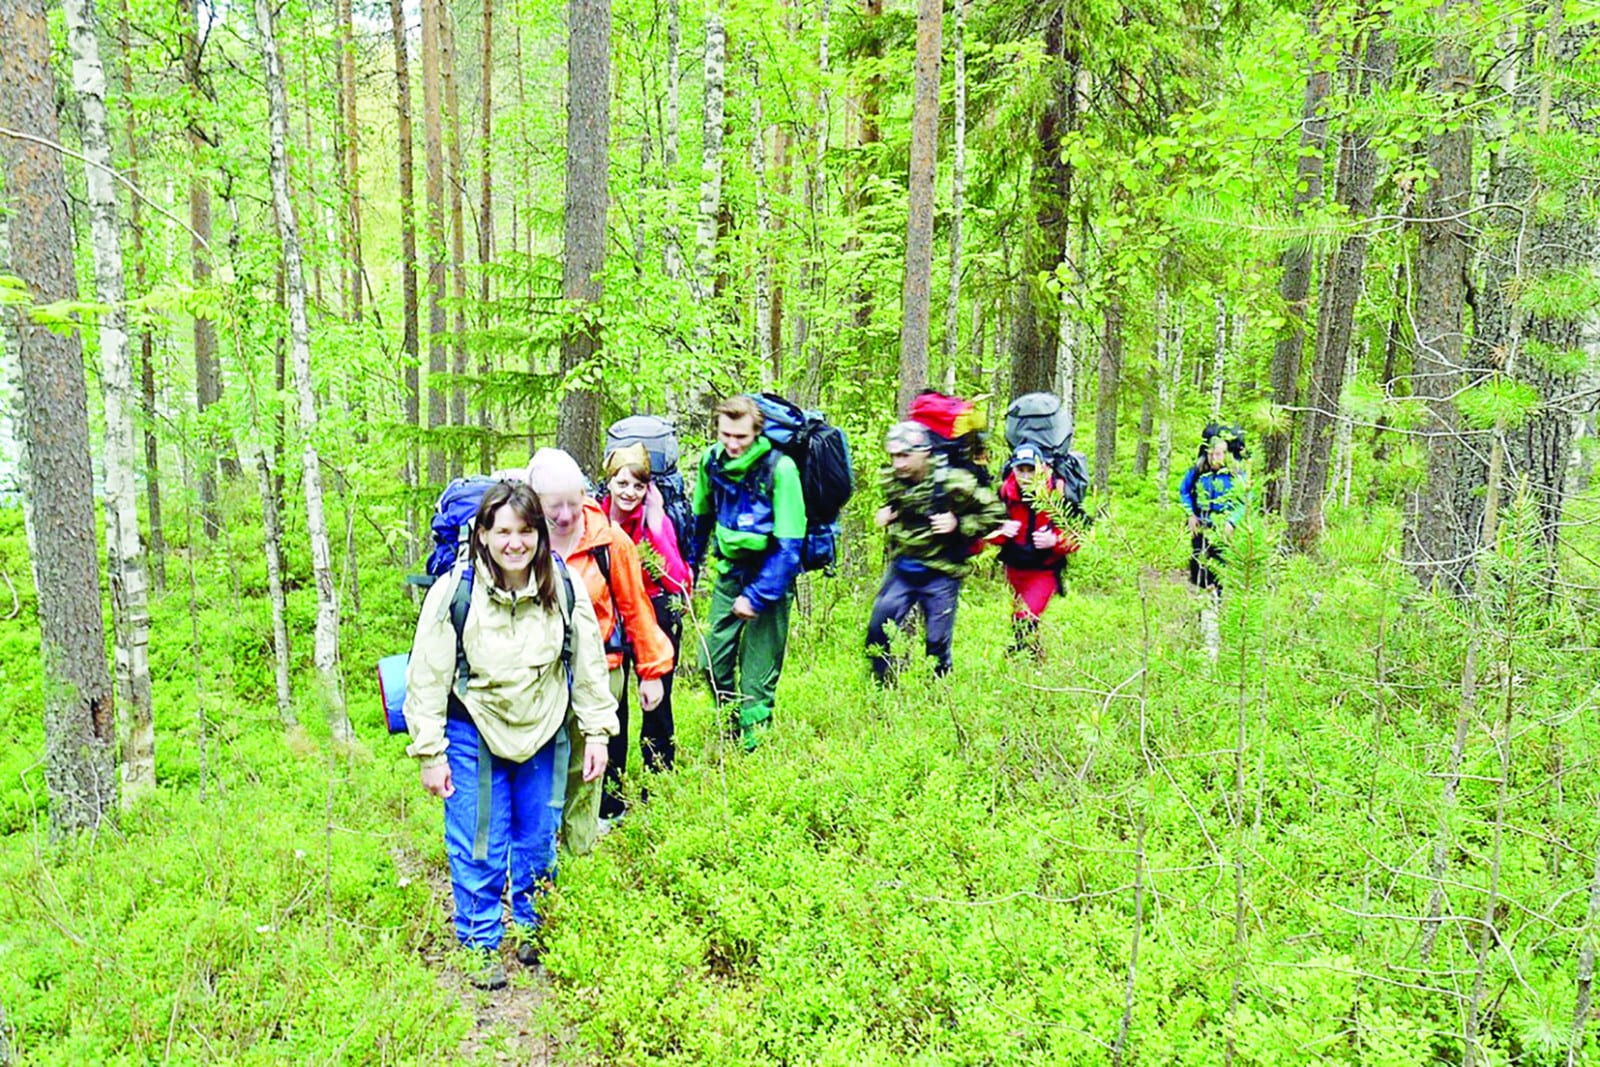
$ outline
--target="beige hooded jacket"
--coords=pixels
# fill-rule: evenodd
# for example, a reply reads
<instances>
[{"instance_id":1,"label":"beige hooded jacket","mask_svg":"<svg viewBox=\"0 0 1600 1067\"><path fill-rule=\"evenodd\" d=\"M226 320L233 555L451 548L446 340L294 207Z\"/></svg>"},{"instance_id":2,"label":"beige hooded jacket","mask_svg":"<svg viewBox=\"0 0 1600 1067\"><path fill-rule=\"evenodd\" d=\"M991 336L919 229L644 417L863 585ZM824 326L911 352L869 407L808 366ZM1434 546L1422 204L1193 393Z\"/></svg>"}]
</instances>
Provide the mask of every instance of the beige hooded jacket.
<instances>
[{"instance_id":1,"label":"beige hooded jacket","mask_svg":"<svg viewBox=\"0 0 1600 1067\"><path fill-rule=\"evenodd\" d=\"M568 705L567 680L561 662L563 627L560 607L542 608L530 588L512 593L495 587L481 576L474 582L462 640L471 671L463 703L491 752L503 758L523 762L541 749L564 723ZM444 732L448 699L456 680L455 635L448 612L456 581L445 578L431 587L421 610L408 669L404 713L413 740L406 752L427 767L444 762L447 743ZM584 582L574 579L571 709L585 740L601 740L618 733L617 702L609 691L607 662L594 608Z\"/></svg>"}]
</instances>

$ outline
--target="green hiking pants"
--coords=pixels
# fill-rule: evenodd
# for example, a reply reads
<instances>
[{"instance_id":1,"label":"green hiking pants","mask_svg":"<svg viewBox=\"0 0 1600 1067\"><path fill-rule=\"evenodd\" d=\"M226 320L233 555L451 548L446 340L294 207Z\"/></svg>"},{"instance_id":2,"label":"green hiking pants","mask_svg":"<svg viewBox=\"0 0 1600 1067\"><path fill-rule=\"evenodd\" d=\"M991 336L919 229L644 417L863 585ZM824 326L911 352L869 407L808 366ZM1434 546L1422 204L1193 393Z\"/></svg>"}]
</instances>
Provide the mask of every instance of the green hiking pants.
<instances>
[{"instance_id":1,"label":"green hiking pants","mask_svg":"<svg viewBox=\"0 0 1600 1067\"><path fill-rule=\"evenodd\" d=\"M739 733L749 745L772 717L776 692L786 649L792 595L787 595L750 621L736 616L732 609L745 584L740 573L719 573L713 586L707 640L709 659L708 668L719 706L732 706L728 722L729 731Z\"/></svg>"},{"instance_id":2,"label":"green hiking pants","mask_svg":"<svg viewBox=\"0 0 1600 1067\"><path fill-rule=\"evenodd\" d=\"M568 729L571 745L560 841L571 854L582 856L591 852L598 838L600 806L604 775L592 782L583 782L583 755L586 742L573 715L569 715L564 728ZM620 702L623 693L625 677L624 670L619 668L610 671L608 680L612 697Z\"/></svg>"}]
</instances>

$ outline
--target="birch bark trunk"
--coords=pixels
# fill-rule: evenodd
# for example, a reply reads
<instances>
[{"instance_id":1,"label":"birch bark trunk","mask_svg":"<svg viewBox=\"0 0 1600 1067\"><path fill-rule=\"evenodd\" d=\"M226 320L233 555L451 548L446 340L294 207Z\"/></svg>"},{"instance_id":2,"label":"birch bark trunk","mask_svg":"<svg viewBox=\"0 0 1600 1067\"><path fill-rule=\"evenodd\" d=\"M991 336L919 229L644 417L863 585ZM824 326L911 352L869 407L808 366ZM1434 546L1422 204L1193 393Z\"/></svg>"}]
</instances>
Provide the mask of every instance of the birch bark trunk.
<instances>
[{"instance_id":1,"label":"birch bark trunk","mask_svg":"<svg viewBox=\"0 0 1600 1067\"><path fill-rule=\"evenodd\" d=\"M289 307L291 361L302 437L302 478L313 569L317 591L314 656L334 742L348 745L355 737L347 714L339 666L339 616L317 446L318 414L311 371L305 283L300 238L289 187L286 143L288 138L288 108L269 0L255 0L255 17L260 38L270 107L271 182L285 268L286 293Z\"/></svg>"},{"instance_id":2,"label":"birch bark trunk","mask_svg":"<svg viewBox=\"0 0 1600 1067\"><path fill-rule=\"evenodd\" d=\"M104 69L100 57L93 0L65 0L63 6L72 58L73 83L80 105L97 295L104 308L98 319L105 421L106 541L114 624L116 676L119 695L121 799L124 808L154 791L156 785L155 742L149 662L149 616L146 577L142 559L136 490L133 410L136 406L125 316L125 287L116 190L110 167L111 155L106 125Z\"/></svg>"}]
</instances>

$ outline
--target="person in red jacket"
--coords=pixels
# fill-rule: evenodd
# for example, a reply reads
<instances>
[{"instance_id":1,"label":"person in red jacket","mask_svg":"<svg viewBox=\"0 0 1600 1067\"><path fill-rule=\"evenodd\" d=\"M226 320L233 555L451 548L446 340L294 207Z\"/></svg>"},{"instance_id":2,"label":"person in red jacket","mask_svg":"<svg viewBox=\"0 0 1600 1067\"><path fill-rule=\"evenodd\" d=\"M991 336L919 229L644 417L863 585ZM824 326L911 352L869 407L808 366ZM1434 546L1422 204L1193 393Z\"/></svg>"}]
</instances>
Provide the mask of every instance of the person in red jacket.
<instances>
[{"instance_id":1,"label":"person in red jacket","mask_svg":"<svg viewBox=\"0 0 1600 1067\"><path fill-rule=\"evenodd\" d=\"M1014 593L1014 640L1010 650L1042 652L1038 640L1039 620L1054 595L1064 592L1062 575L1068 556L1079 548L1075 534L1029 500L1036 484L1048 490L1060 487L1043 452L1032 444L1022 444L1014 451L999 495L1007 510L1007 518L991 540L1000 546L999 555Z\"/></svg>"}]
</instances>

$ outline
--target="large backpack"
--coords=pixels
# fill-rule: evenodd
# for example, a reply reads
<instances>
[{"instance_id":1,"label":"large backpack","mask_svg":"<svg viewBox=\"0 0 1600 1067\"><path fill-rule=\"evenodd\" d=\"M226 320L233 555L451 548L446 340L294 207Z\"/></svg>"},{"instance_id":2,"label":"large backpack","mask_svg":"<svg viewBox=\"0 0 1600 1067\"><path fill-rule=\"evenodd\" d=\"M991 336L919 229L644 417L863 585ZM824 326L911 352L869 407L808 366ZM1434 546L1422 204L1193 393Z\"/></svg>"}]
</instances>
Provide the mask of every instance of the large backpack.
<instances>
[{"instance_id":1,"label":"large backpack","mask_svg":"<svg viewBox=\"0 0 1600 1067\"><path fill-rule=\"evenodd\" d=\"M1024 444L1032 444L1047 457L1072 517L1087 521L1089 517L1082 506L1089 482L1086 457L1071 448L1074 429L1072 418L1058 396L1044 392L1035 392L1022 395L1013 400L1006 410L1005 432L1007 444L1013 450ZM1013 464L1008 460L1005 472L1009 474Z\"/></svg>"},{"instance_id":2,"label":"large backpack","mask_svg":"<svg viewBox=\"0 0 1600 1067\"><path fill-rule=\"evenodd\" d=\"M649 454L652 482L661 493L667 518L671 521L681 549L688 552L695 526L692 504L678 466L680 454L675 428L670 421L654 415L632 415L613 423L607 430L605 452L608 456L616 448L637 444L643 445Z\"/></svg>"},{"instance_id":3,"label":"large backpack","mask_svg":"<svg viewBox=\"0 0 1600 1067\"><path fill-rule=\"evenodd\" d=\"M428 586L470 559L470 540L475 517L484 495L497 481L486 476L477 475L455 479L446 486L437 503L431 523L434 546L425 564L425 574L408 578L413 584Z\"/></svg>"},{"instance_id":4,"label":"large backpack","mask_svg":"<svg viewBox=\"0 0 1600 1067\"><path fill-rule=\"evenodd\" d=\"M1236 460L1245 460L1248 456L1247 438L1241 427L1211 421L1206 424L1200 437L1197 459L1205 459L1210 440L1221 435L1227 443L1230 454Z\"/></svg>"},{"instance_id":5,"label":"large backpack","mask_svg":"<svg viewBox=\"0 0 1600 1067\"><path fill-rule=\"evenodd\" d=\"M933 390L924 390L913 399L906 415L929 431L935 454L943 457L949 465L966 469L978 477L980 484L987 486L992 483L992 476L981 460L982 442L986 425L982 411L970 401Z\"/></svg>"},{"instance_id":6,"label":"large backpack","mask_svg":"<svg viewBox=\"0 0 1600 1067\"><path fill-rule=\"evenodd\" d=\"M777 451L789 456L798 468L807 516L807 529L801 553L802 569L832 571L836 559L839 531L838 516L854 491L854 474L848 440L844 431L829 423L822 411L804 410L774 393L751 394L765 419L763 432Z\"/></svg>"},{"instance_id":7,"label":"large backpack","mask_svg":"<svg viewBox=\"0 0 1600 1067\"><path fill-rule=\"evenodd\" d=\"M457 697L464 697L471 670L464 647L464 629L471 602L475 568L468 564L460 568L452 594L445 604L455 636L456 672L454 691ZM406 693L406 677L410 655L407 651L378 660L377 669L381 701L389 734L408 733L403 711ZM558 555L554 559L561 584L559 603L563 626L563 637L560 658L570 689L572 677L573 635L572 620L575 603L573 580L565 563Z\"/></svg>"}]
</instances>

